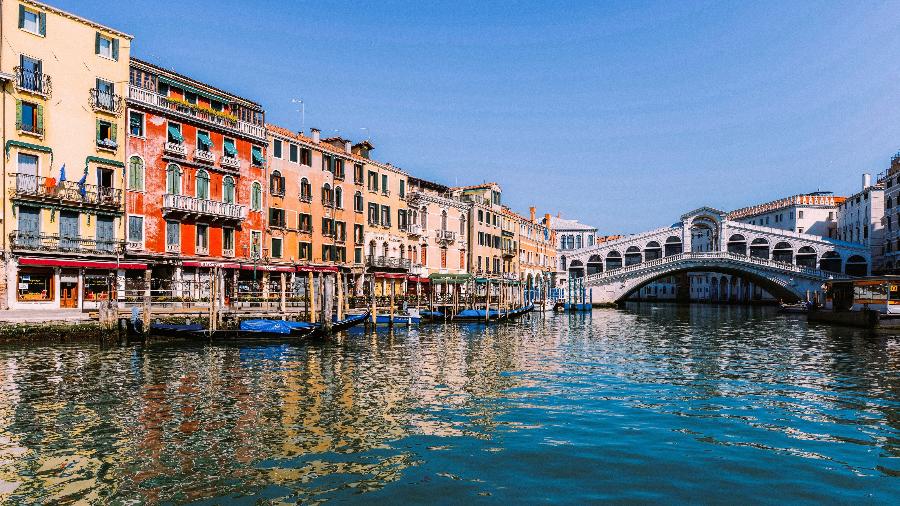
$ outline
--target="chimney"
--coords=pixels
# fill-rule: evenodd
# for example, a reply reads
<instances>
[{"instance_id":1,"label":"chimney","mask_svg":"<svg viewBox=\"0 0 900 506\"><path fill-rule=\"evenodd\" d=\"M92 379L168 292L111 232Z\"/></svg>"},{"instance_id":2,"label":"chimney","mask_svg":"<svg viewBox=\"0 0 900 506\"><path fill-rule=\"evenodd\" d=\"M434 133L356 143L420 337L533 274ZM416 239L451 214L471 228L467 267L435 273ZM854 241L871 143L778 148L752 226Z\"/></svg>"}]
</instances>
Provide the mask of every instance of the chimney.
<instances>
[{"instance_id":1,"label":"chimney","mask_svg":"<svg viewBox=\"0 0 900 506\"><path fill-rule=\"evenodd\" d=\"M316 128L311 128L311 132L314 145L315 144L319 144L320 142L320 130Z\"/></svg>"},{"instance_id":2,"label":"chimney","mask_svg":"<svg viewBox=\"0 0 900 506\"><path fill-rule=\"evenodd\" d=\"M530 212L530 221L533 223L535 223L536 213L536 207L532 206L529 208Z\"/></svg>"},{"instance_id":3,"label":"chimney","mask_svg":"<svg viewBox=\"0 0 900 506\"><path fill-rule=\"evenodd\" d=\"M544 219L544 224L549 227L550 225L551 220L551 216L550 213L546 213Z\"/></svg>"},{"instance_id":4,"label":"chimney","mask_svg":"<svg viewBox=\"0 0 900 506\"><path fill-rule=\"evenodd\" d=\"M863 173L862 176L862 189L864 190L869 187L871 186L871 175L867 173Z\"/></svg>"},{"instance_id":5,"label":"chimney","mask_svg":"<svg viewBox=\"0 0 900 506\"><path fill-rule=\"evenodd\" d=\"M350 154L352 151L352 146L351 141L347 140L345 140L344 144L344 148L346 152L346 153Z\"/></svg>"}]
</instances>

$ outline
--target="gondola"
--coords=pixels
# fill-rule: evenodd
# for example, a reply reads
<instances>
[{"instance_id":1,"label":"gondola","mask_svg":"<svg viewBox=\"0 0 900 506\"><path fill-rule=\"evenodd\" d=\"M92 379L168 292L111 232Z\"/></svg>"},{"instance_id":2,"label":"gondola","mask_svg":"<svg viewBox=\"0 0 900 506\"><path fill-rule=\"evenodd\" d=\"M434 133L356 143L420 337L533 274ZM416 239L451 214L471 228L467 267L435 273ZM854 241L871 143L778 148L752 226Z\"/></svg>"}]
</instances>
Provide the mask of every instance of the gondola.
<instances>
[{"instance_id":1,"label":"gondola","mask_svg":"<svg viewBox=\"0 0 900 506\"><path fill-rule=\"evenodd\" d=\"M486 319L486 313L484 309L466 309L457 314L453 319L454 321L463 322L484 322ZM488 321L494 321L500 318L500 311L493 309L491 309L488 315Z\"/></svg>"},{"instance_id":2,"label":"gondola","mask_svg":"<svg viewBox=\"0 0 900 506\"><path fill-rule=\"evenodd\" d=\"M163 337L177 337L195 340L280 340L295 340L320 336L325 332L321 323L300 322L279 320L259 319L241 321L240 329L221 329L212 331L205 329L199 325L170 325L158 328L166 334L158 334L153 332L154 326L151 325L151 335ZM368 311L362 314L349 316L339 321L335 317L331 329L332 333L342 331L365 322L370 315ZM130 334L136 333L130 320L128 326Z\"/></svg>"},{"instance_id":3,"label":"gondola","mask_svg":"<svg viewBox=\"0 0 900 506\"><path fill-rule=\"evenodd\" d=\"M513 318L521 316L534 310L534 304L529 304L529 305L514 309L509 312L506 316L508 318Z\"/></svg>"},{"instance_id":4,"label":"gondola","mask_svg":"<svg viewBox=\"0 0 900 506\"><path fill-rule=\"evenodd\" d=\"M779 308L779 313L800 314L804 314L808 313L809 309L809 304L805 303L788 304L780 303Z\"/></svg>"},{"instance_id":5,"label":"gondola","mask_svg":"<svg viewBox=\"0 0 900 506\"><path fill-rule=\"evenodd\" d=\"M342 320L334 322L332 326L332 332L337 332L346 330L355 326L366 322L370 317L371 312L367 311L361 314L349 315Z\"/></svg>"},{"instance_id":6,"label":"gondola","mask_svg":"<svg viewBox=\"0 0 900 506\"><path fill-rule=\"evenodd\" d=\"M429 311L420 311L420 317L422 322L437 322L444 321L446 317L444 313L437 311Z\"/></svg>"},{"instance_id":7,"label":"gondola","mask_svg":"<svg viewBox=\"0 0 900 506\"><path fill-rule=\"evenodd\" d=\"M177 337L185 332L204 330L203 325L195 323L196 324L176 324L154 323L149 324L149 334L153 336L164 337Z\"/></svg>"}]
</instances>

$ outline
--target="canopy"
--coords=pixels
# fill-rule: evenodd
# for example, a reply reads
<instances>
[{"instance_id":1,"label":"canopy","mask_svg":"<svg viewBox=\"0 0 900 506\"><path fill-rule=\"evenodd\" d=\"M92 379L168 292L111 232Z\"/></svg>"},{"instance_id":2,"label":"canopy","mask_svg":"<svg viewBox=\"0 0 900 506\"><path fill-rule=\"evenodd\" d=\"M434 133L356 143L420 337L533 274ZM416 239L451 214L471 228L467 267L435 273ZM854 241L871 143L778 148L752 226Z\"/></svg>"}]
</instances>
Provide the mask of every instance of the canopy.
<instances>
[{"instance_id":1,"label":"canopy","mask_svg":"<svg viewBox=\"0 0 900 506\"><path fill-rule=\"evenodd\" d=\"M184 139L180 131L172 125L168 125L168 133L179 143L183 143Z\"/></svg>"},{"instance_id":2,"label":"canopy","mask_svg":"<svg viewBox=\"0 0 900 506\"><path fill-rule=\"evenodd\" d=\"M429 275L429 279L435 284L439 283L444 284L460 284L468 282L472 277L468 274L442 274L434 273Z\"/></svg>"},{"instance_id":3,"label":"canopy","mask_svg":"<svg viewBox=\"0 0 900 506\"><path fill-rule=\"evenodd\" d=\"M224 147L224 151L227 156L232 157L237 157L237 152L234 141L230 139L226 139L223 143Z\"/></svg>"},{"instance_id":4,"label":"canopy","mask_svg":"<svg viewBox=\"0 0 900 506\"><path fill-rule=\"evenodd\" d=\"M208 134L204 133L200 132L202 133L198 133L198 138L201 144L205 145L208 149L206 150L210 150L214 148L214 145L210 138Z\"/></svg>"},{"instance_id":5,"label":"canopy","mask_svg":"<svg viewBox=\"0 0 900 506\"><path fill-rule=\"evenodd\" d=\"M264 162L261 150L257 149L253 149L252 152L252 162L258 165L262 165Z\"/></svg>"}]
</instances>

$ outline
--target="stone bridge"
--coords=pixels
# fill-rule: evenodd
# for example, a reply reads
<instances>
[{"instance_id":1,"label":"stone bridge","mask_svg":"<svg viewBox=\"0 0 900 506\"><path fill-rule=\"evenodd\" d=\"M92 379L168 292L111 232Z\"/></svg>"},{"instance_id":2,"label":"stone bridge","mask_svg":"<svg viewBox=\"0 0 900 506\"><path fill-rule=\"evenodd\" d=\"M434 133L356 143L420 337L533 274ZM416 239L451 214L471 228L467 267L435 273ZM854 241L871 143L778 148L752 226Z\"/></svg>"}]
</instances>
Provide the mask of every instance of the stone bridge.
<instances>
[{"instance_id":1,"label":"stone bridge","mask_svg":"<svg viewBox=\"0 0 900 506\"><path fill-rule=\"evenodd\" d=\"M643 286L661 278L687 272L717 272L736 275L759 285L774 296L787 300L804 299L808 293L819 291L825 280L867 275L871 268L871 254L866 246L813 235L728 220L725 212L706 206L683 215L679 224L605 242L561 256L560 260L570 277L582 277L594 303L609 303L621 301Z\"/></svg>"}]
</instances>

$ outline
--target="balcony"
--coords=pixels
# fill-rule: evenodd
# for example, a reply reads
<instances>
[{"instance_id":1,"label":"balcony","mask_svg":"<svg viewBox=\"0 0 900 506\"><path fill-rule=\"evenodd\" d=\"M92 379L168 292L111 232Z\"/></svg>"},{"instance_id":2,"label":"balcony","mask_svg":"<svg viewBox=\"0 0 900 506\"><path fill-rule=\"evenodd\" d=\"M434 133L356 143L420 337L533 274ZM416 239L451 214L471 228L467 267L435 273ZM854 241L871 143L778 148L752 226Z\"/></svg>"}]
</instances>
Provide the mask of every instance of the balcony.
<instances>
[{"instance_id":1,"label":"balcony","mask_svg":"<svg viewBox=\"0 0 900 506\"><path fill-rule=\"evenodd\" d=\"M196 149L194 153L194 160L208 164L215 164L215 155L209 151Z\"/></svg>"},{"instance_id":2,"label":"balcony","mask_svg":"<svg viewBox=\"0 0 900 506\"><path fill-rule=\"evenodd\" d=\"M238 170L240 169L240 162L236 157L223 156L220 162L222 166L233 169Z\"/></svg>"},{"instance_id":3,"label":"balcony","mask_svg":"<svg viewBox=\"0 0 900 506\"><path fill-rule=\"evenodd\" d=\"M86 184L80 184L76 181L67 181L59 182L52 178L22 174L11 174L15 179L15 184L11 191L14 197L50 203L67 203L79 206L94 206L120 209L123 201L122 190L109 187Z\"/></svg>"},{"instance_id":4,"label":"balcony","mask_svg":"<svg viewBox=\"0 0 900 506\"><path fill-rule=\"evenodd\" d=\"M96 142L97 148L110 151L114 151L117 150L118 146L117 142L107 138L108 139L98 139Z\"/></svg>"},{"instance_id":5,"label":"balcony","mask_svg":"<svg viewBox=\"0 0 900 506\"><path fill-rule=\"evenodd\" d=\"M313 227L310 225L306 227L303 227L301 223L301 227L297 230L298 233L307 235L311 235L313 232Z\"/></svg>"},{"instance_id":6,"label":"balcony","mask_svg":"<svg viewBox=\"0 0 900 506\"><path fill-rule=\"evenodd\" d=\"M94 238L61 236L57 234L48 234L36 232L14 231L9 236L11 249L15 251L45 252L115 256L124 250L124 241L118 240L98 240Z\"/></svg>"},{"instance_id":7,"label":"balcony","mask_svg":"<svg viewBox=\"0 0 900 506\"><path fill-rule=\"evenodd\" d=\"M366 264L371 268L384 268L405 270L409 270L411 263L410 259L379 256L366 256Z\"/></svg>"},{"instance_id":8,"label":"balcony","mask_svg":"<svg viewBox=\"0 0 900 506\"><path fill-rule=\"evenodd\" d=\"M208 255L209 253L208 245L196 245L195 250L195 254L198 255Z\"/></svg>"},{"instance_id":9,"label":"balcony","mask_svg":"<svg viewBox=\"0 0 900 506\"><path fill-rule=\"evenodd\" d=\"M323 196L322 201L322 205L327 208L334 208L335 204L334 199L329 199Z\"/></svg>"},{"instance_id":10,"label":"balcony","mask_svg":"<svg viewBox=\"0 0 900 506\"><path fill-rule=\"evenodd\" d=\"M311 203L312 199L312 198L311 194L305 194L301 193L299 198L300 202L307 203Z\"/></svg>"},{"instance_id":11,"label":"balcony","mask_svg":"<svg viewBox=\"0 0 900 506\"><path fill-rule=\"evenodd\" d=\"M166 243L166 253L170 253L179 254L181 250L180 247L180 243L170 244Z\"/></svg>"},{"instance_id":12,"label":"balcony","mask_svg":"<svg viewBox=\"0 0 900 506\"><path fill-rule=\"evenodd\" d=\"M260 140L265 142L265 129L262 125L258 125L234 119L223 114L219 115L213 112L189 106L172 100L152 90L130 85L128 98L133 101L174 113L178 116L199 121L215 127L225 128L234 132Z\"/></svg>"},{"instance_id":13,"label":"balcony","mask_svg":"<svg viewBox=\"0 0 900 506\"><path fill-rule=\"evenodd\" d=\"M52 90L52 85L50 76L41 72L26 70L17 65L14 69L15 79L15 86L17 90L42 96L46 98L50 97Z\"/></svg>"},{"instance_id":14,"label":"balcony","mask_svg":"<svg viewBox=\"0 0 900 506\"><path fill-rule=\"evenodd\" d=\"M409 224L407 227L407 233L412 236L421 236L423 233L423 228L421 225L417 224Z\"/></svg>"},{"instance_id":15,"label":"balcony","mask_svg":"<svg viewBox=\"0 0 900 506\"><path fill-rule=\"evenodd\" d=\"M136 241L128 240L126 243L126 247L127 251L140 251L144 250L144 245L143 241Z\"/></svg>"},{"instance_id":16,"label":"balcony","mask_svg":"<svg viewBox=\"0 0 900 506\"><path fill-rule=\"evenodd\" d=\"M389 189L382 189L381 192L383 196L389 196L391 192L390 191Z\"/></svg>"},{"instance_id":17,"label":"balcony","mask_svg":"<svg viewBox=\"0 0 900 506\"><path fill-rule=\"evenodd\" d=\"M106 112L117 116L122 113L124 100L122 96L102 91L95 88L89 91L89 104L95 112Z\"/></svg>"},{"instance_id":18,"label":"balcony","mask_svg":"<svg viewBox=\"0 0 900 506\"><path fill-rule=\"evenodd\" d=\"M181 195L166 194L162 196L163 198L163 213L181 214L198 218L208 218L226 220L242 220L246 218L247 212L246 206L233 204Z\"/></svg>"},{"instance_id":19,"label":"balcony","mask_svg":"<svg viewBox=\"0 0 900 506\"><path fill-rule=\"evenodd\" d=\"M507 257L515 257L517 253L517 249L511 245L503 245L501 248L501 252L502 256Z\"/></svg>"},{"instance_id":20,"label":"balcony","mask_svg":"<svg viewBox=\"0 0 900 506\"><path fill-rule=\"evenodd\" d=\"M454 243L456 240L456 232L451 231L447 230L437 230L435 233L435 238L437 243L444 246Z\"/></svg>"},{"instance_id":21,"label":"balcony","mask_svg":"<svg viewBox=\"0 0 900 506\"><path fill-rule=\"evenodd\" d=\"M235 253L235 251L233 247L231 248L223 248L222 253L223 257L234 257Z\"/></svg>"},{"instance_id":22,"label":"balcony","mask_svg":"<svg viewBox=\"0 0 900 506\"><path fill-rule=\"evenodd\" d=\"M44 135L44 130L43 125L40 125L35 122L27 122L17 119L16 125L16 129L21 133L33 135L41 137Z\"/></svg>"},{"instance_id":23,"label":"balcony","mask_svg":"<svg viewBox=\"0 0 900 506\"><path fill-rule=\"evenodd\" d=\"M165 145L165 151L166 153L182 157L185 157L187 153L187 147L183 144L172 142L167 142Z\"/></svg>"}]
</instances>

